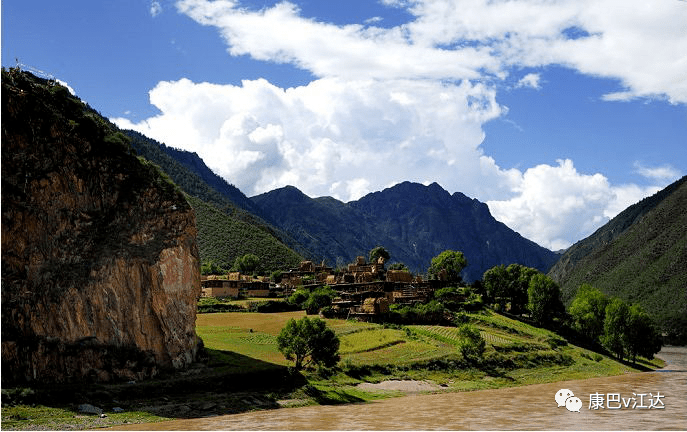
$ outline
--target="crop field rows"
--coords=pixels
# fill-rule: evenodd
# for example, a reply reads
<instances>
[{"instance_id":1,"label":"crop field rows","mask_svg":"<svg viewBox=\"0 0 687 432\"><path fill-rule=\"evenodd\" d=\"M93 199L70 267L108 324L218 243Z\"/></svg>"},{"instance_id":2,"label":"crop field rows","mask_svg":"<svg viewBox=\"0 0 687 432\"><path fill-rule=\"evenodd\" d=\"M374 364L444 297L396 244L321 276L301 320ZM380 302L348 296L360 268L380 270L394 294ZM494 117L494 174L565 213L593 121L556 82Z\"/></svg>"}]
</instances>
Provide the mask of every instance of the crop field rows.
<instances>
[{"instance_id":1,"label":"crop field rows","mask_svg":"<svg viewBox=\"0 0 687 432\"><path fill-rule=\"evenodd\" d=\"M398 328L386 328L379 324L333 319L326 319L327 325L335 331L340 340L340 353L342 361L355 365L400 365L457 355L457 346L461 338L458 327L430 325L414 325ZM289 365L277 348L276 337L289 319L298 319L306 314L301 311L269 314L251 313L224 313L200 315L197 324L197 332L203 339L207 348L234 353L247 359L253 359L275 365ZM486 316L471 316L471 320L478 328L488 347L503 352L543 352L551 349L547 343L554 335L550 332L494 314ZM506 330L511 325L511 331Z\"/></svg>"},{"instance_id":2,"label":"crop field rows","mask_svg":"<svg viewBox=\"0 0 687 432\"><path fill-rule=\"evenodd\" d=\"M369 329L340 335L340 354L350 354L368 352L407 342L405 336L401 330L379 329Z\"/></svg>"}]
</instances>

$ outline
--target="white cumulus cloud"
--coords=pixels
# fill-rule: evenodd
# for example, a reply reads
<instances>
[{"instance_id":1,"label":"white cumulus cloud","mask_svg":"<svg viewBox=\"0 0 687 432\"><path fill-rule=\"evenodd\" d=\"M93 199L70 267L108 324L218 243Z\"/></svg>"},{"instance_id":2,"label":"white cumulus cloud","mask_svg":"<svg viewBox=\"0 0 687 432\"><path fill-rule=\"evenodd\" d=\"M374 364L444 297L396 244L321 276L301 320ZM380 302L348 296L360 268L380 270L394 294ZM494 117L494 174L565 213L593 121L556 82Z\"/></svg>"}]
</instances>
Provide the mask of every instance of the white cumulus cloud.
<instances>
[{"instance_id":1,"label":"white cumulus cloud","mask_svg":"<svg viewBox=\"0 0 687 432\"><path fill-rule=\"evenodd\" d=\"M563 65L587 74L618 79L626 90L606 96L607 100L623 100L633 97L664 97L675 103L687 103L687 56L675 54L687 51L687 34L684 30L687 14L687 2L663 0L648 3L643 0L566 0L552 1L530 0L497 1L485 0L421 0L386 3L392 6L407 8L415 17L413 21L391 29L355 24L341 26L301 16L299 8L291 2L280 2L272 7L252 11L231 0L180 0L176 8L201 24L216 27L226 42L232 55L249 55L258 60L292 63L320 77L333 76L355 79L374 77L388 79L411 78L456 79L476 79L485 75L500 78L507 76L509 67Z\"/></svg>"},{"instance_id":2,"label":"white cumulus cloud","mask_svg":"<svg viewBox=\"0 0 687 432\"><path fill-rule=\"evenodd\" d=\"M668 181L674 181L678 179L681 175L680 171L668 164L660 166L652 167L647 167L637 161L634 165L635 172L649 179L663 182Z\"/></svg>"},{"instance_id":3,"label":"white cumulus cloud","mask_svg":"<svg viewBox=\"0 0 687 432\"><path fill-rule=\"evenodd\" d=\"M495 217L528 238L552 250L557 250L569 247L573 242L591 234L598 228L627 207L660 190L657 186L642 187L635 185L612 186L606 177L600 174L589 175L578 172L571 160L557 160L558 166L543 164L526 170L513 186L516 195L509 199L488 201L488 206Z\"/></svg>"},{"instance_id":4,"label":"white cumulus cloud","mask_svg":"<svg viewBox=\"0 0 687 432\"><path fill-rule=\"evenodd\" d=\"M608 102L641 98L657 98L687 104L687 56L675 54L687 52L687 2L666 0L647 2L639 0L381 0L387 6L407 9L413 19L393 28L376 27L377 17L358 24L338 25L303 16L296 4L285 1L255 11L234 0L179 0L176 9L201 24L214 27L226 43L229 56L246 55L263 62L288 63L312 73L317 78L306 85L283 89L263 79L244 80L241 85L221 85L180 80L160 82L150 93L150 101L161 113L136 124L124 118L113 119L120 126L135 129L169 145L197 152L211 168L251 196L291 183L312 196L330 195L347 201L400 181L437 182L450 191L460 191L487 202L495 216L525 236L553 249L565 247L591 232L627 205L654 191L656 187L610 184L604 175L579 173L570 159L523 169L503 169L481 147L484 123L504 115L508 108L497 103L496 90L515 70L561 65L588 75L617 79L621 89L599 97ZM645 168L637 165L636 171L664 186L673 173L669 167ZM517 80L516 87L541 89L540 74L530 73ZM151 15L160 12L159 2L152 2Z\"/></svg>"},{"instance_id":5,"label":"white cumulus cloud","mask_svg":"<svg viewBox=\"0 0 687 432\"><path fill-rule=\"evenodd\" d=\"M406 180L439 181L447 187L480 196L501 196L501 184L509 182L509 173L499 169L491 158L485 157L479 147L484 137L481 124L500 115L501 107L495 102L495 91L483 85L464 82L457 85L430 81L346 80L329 78L313 81L306 86L282 89L262 79L244 81L241 86L194 83L187 79L159 83L150 93L151 101L162 113L135 124L123 118L113 119L120 127L135 129L168 145L197 152L211 168L250 195L293 184L312 196L331 195L344 200L356 199L385 185Z\"/></svg>"},{"instance_id":6,"label":"white cumulus cloud","mask_svg":"<svg viewBox=\"0 0 687 432\"><path fill-rule=\"evenodd\" d=\"M540 80L540 75L533 73L529 73L519 80L516 87L521 87L537 89L541 89Z\"/></svg>"}]
</instances>

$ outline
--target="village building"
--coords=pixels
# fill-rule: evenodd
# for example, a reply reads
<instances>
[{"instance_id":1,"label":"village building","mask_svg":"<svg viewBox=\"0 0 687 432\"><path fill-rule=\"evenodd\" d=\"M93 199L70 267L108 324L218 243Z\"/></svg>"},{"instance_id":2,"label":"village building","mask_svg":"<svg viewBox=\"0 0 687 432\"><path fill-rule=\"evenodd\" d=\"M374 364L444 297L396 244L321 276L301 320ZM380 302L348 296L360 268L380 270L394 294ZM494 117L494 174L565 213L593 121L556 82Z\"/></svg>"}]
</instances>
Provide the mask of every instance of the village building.
<instances>
[{"instance_id":1,"label":"village building","mask_svg":"<svg viewBox=\"0 0 687 432\"><path fill-rule=\"evenodd\" d=\"M228 279L220 279L219 277L211 275L207 277L201 277L201 297L211 297L222 298L224 297L239 298L239 289L237 284L232 284Z\"/></svg>"},{"instance_id":2,"label":"village building","mask_svg":"<svg viewBox=\"0 0 687 432\"><path fill-rule=\"evenodd\" d=\"M376 319L373 317L389 312L389 305L394 304L411 305L427 301L436 289L446 286L446 282L440 280L424 281L421 276L414 277L410 272L403 270L385 270L385 258L379 258L376 262L368 263L363 256L358 256L354 262L337 272L323 262L318 265L310 261L302 261L299 266L281 274L280 284L271 286L267 278L256 279L251 276L233 272L222 278L212 277L204 278L201 282L204 296L239 298L289 296L297 289L302 287L309 289L327 285L337 292L338 296L332 302L333 315L341 317L354 317L362 319Z\"/></svg>"},{"instance_id":3,"label":"village building","mask_svg":"<svg viewBox=\"0 0 687 432\"><path fill-rule=\"evenodd\" d=\"M249 275L243 275L238 272L230 272L227 276L223 277L213 275L201 278L201 297L214 297L218 298L225 297L238 298L265 297L270 297L270 282L264 278L256 279Z\"/></svg>"}]
</instances>

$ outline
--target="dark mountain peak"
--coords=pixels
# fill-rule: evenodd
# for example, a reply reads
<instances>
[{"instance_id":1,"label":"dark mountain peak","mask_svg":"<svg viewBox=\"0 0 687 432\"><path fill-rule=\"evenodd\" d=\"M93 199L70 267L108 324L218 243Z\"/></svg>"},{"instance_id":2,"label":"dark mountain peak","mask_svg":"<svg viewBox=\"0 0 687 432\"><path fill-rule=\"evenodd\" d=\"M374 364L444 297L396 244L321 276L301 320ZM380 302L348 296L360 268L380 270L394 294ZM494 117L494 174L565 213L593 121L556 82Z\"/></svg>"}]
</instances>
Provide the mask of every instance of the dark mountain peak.
<instances>
[{"instance_id":1,"label":"dark mountain peak","mask_svg":"<svg viewBox=\"0 0 687 432\"><path fill-rule=\"evenodd\" d=\"M301 203L313 200L293 185L288 185L250 198L254 202L260 203L266 200L282 203L286 202L293 203Z\"/></svg>"},{"instance_id":2,"label":"dark mountain peak","mask_svg":"<svg viewBox=\"0 0 687 432\"><path fill-rule=\"evenodd\" d=\"M448 195L448 192L444 189L436 182L426 185L416 182L404 181L384 190L383 192L392 192L407 193L416 195L429 194Z\"/></svg>"},{"instance_id":3,"label":"dark mountain peak","mask_svg":"<svg viewBox=\"0 0 687 432\"><path fill-rule=\"evenodd\" d=\"M475 198L471 198L460 192L456 192L451 195L452 201L456 206L461 206L466 209L470 207L470 212L471 211L477 215L481 215L487 218L493 218L493 217L487 204L482 202Z\"/></svg>"},{"instance_id":4,"label":"dark mountain peak","mask_svg":"<svg viewBox=\"0 0 687 432\"><path fill-rule=\"evenodd\" d=\"M481 278L485 270L495 265L516 263L547 270L557 257L554 253L527 240L494 219L485 204L459 193L451 195L437 183L427 185L406 181L380 191L371 193L357 200L345 204L331 197L309 198L293 187L283 188L251 198L254 202L310 249L315 256L327 258L328 262L343 264L381 244L390 251L393 261L406 263L413 271L424 272L429 265L431 258L447 249L462 250L470 263L463 277L469 281Z\"/></svg>"},{"instance_id":5,"label":"dark mountain peak","mask_svg":"<svg viewBox=\"0 0 687 432\"><path fill-rule=\"evenodd\" d=\"M385 208L389 209L408 208L430 205L440 207L444 207L450 204L451 195L437 183L433 183L427 186L419 183L405 181L380 191L368 194L357 201L353 201L350 204L360 209Z\"/></svg>"},{"instance_id":6,"label":"dark mountain peak","mask_svg":"<svg viewBox=\"0 0 687 432\"><path fill-rule=\"evenodd\" d=\"M348 205L337 199L330 196L325 196L323 197L319 197L314 199L314 201L324 206L337 208L338 207L342 207Z\"/></svg>"}]
</instances>

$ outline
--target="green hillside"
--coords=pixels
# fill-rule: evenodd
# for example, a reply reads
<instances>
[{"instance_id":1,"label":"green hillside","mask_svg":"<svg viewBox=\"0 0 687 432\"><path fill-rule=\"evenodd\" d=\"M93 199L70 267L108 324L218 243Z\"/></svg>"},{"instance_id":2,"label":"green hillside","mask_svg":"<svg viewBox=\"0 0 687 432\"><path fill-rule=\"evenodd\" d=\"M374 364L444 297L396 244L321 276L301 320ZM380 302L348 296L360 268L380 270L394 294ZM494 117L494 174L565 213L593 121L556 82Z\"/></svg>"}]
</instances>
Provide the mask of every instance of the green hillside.
<instances>
[{"instance_id":1,"label":"green hillside","mask_svg":"<svg viewBox=\"0 0 687 432\"><path fill-rule=\"evenodd\" d=\"M237 257L250 253L254 254L261 258L261 267L265 270L274 270L294 266L302 259L301 255L283 243L296 244L288 235L273 227L262 219L237 205L232 199L211 186L195 172L169 154L164 145L143 135L133 131L124 131L131 140L132 145L138 154L157 165L184 191L196 214L201 261L214 261L222 267L229 269Z\"/></svg>"},{"instance_id":2,"label":"green hillside","mask_svg":"<svg viewBox=\"0 0 687 432\"><path fill-rule=\"evenodd\" d=\"M687 220L687 176L662 191L627 209L590 237L573 246L550 271L549 275L560 283L564 302L569 303L582 283L588 283L609 295L619 297L630 303L640 303L659 324L664 332L684 341L687 336Z\"/></svg>"},{"instance_id":3,"label":"green hillside","mask_svg":"<svg viewBox=\"0 0 687 432\"><path fill-rule=\"evenodd\" d=\"M192 206L196 214L198 233L198 241L202 260L212 260L225 268L229 268L237 257L249 253L257 255L260 259L262 269L267 270L283 269L296 266L302 260L301 256L266 232L245 221L230 216L216 207L188 194L187 199Z\"/></svg>"}]
</instances>

